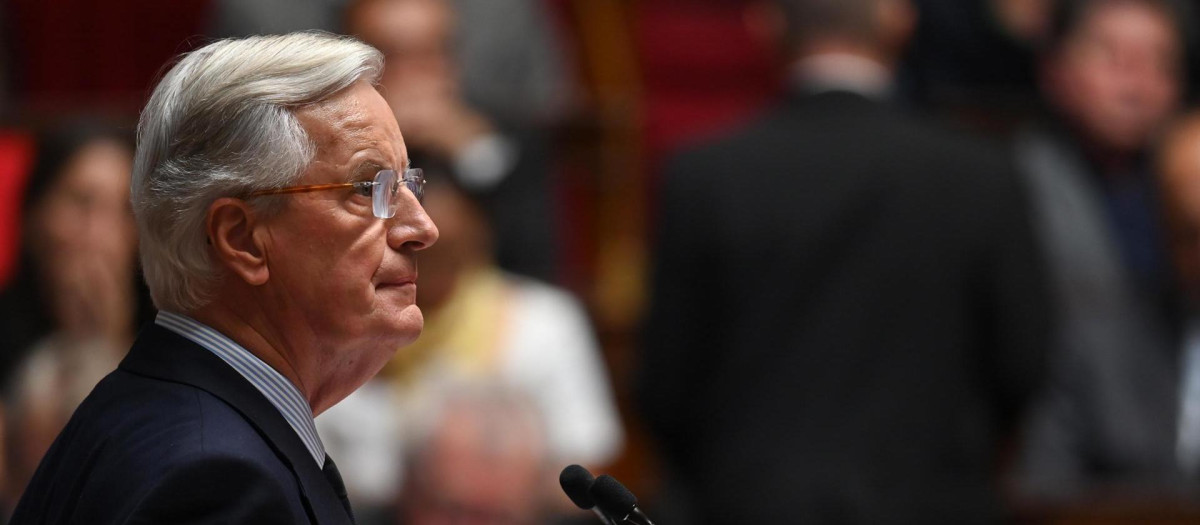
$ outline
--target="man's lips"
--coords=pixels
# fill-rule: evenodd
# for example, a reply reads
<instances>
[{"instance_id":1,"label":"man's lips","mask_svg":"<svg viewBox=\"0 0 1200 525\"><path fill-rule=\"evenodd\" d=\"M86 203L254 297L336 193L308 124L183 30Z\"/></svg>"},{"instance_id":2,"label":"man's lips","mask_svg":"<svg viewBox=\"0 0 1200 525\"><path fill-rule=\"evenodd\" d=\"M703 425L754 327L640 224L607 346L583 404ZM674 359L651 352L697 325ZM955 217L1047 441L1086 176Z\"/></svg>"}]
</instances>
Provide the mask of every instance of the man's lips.
<instances>
[{"instance_id":1,"label":"man's lips","mask_svg":"<svg viewBox=\"0 0 1200 525\"><path fill-rule=\"evenodd\" d=\"M416 277L414 276L410 278L392 279L381 282L376 285L377 288L398 287L416 284Z\"/></svg>"}]
</instances>

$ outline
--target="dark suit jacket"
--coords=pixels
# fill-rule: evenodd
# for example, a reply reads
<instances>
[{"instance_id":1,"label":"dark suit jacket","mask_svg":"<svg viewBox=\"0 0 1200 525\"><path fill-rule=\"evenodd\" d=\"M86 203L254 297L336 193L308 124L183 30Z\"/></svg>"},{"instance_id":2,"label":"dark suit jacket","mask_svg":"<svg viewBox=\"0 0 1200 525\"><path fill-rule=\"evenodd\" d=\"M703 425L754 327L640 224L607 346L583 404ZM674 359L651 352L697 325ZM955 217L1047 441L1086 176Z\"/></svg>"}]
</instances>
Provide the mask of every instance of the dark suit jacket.
<instances>
[{"instance_id":1,"label":"dark suit jacket","mask_svg":"<svg viewBox=\"0 0 1200 525\"><path fill-rule=\"evenodd\" d=\"M1090 490L1191 488L1176 456L1182 372L1180 307L1171 309L1173 298L1163 296L1164 284L1139 275L1125 261L1098 178L1068 134L1050 129L1031 129L1019 135L1016 144L1017 159L1033 191L1035 215L1049 264L1052 288L1060 322L1056 330L1054 357L1046 387L1034 402L1022 440L1017 481L1025 495L1037 497L1081 496Z\"/></svg>"},{"instance_id":2,"label":"dark suit jacket","mask_svg":"<svg viewBox=\"0 0 1200 525\"><path fill-rule=\"evenodd\" d=\"M690 492L695 517L702 523L970 523L994 520L999 513L994 491L996 451L1001 431L1040 379L1047 328L1045 287L1028 218L1026 200L1005 154L911 120L881 104L846 91L796 97L742 131L684 154L671 164L663 190L639 398L673 468Z\"/></svg>"},{"instance_id":3,"label":"dark suit jacket","mask_svg":"<svg viewBox=\"0 0 1200 525\"><path fill-rule=\"evenodd\" d=\"M16 509L12 524L205 523L347 524L352 522L329 481L304 445L276 408L236 371L212 353L158 325L149 325L139 336L126 359L82 403L43 460Z\"/></svg>"}]
</instances>

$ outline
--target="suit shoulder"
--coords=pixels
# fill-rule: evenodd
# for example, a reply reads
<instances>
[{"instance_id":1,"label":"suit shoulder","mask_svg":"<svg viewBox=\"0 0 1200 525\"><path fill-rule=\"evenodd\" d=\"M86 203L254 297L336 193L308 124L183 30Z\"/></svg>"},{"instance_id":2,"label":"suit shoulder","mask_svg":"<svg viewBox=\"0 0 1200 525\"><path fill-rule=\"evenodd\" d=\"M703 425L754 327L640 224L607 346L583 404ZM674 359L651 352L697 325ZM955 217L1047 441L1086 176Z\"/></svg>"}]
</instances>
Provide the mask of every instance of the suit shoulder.
<instances>
[{"instance_id":1,"label":"suit shoulder","mask_svg":"<svg viewBox=\"0 0 1200 525\"><path fill-rule=\"evenodd\" d=\"M770 135L775 126L773 121L778 117L767 110L739 124L717 132L706 134L683 143L668 152L666 156L668 168L680 164L704 164L730 153L742 151L758 142L763 135Z\"/></svg>"},{"instance_id":2,"label":"suit shoulder","mask_svg":"<svg viewBox=\"0 0 1200 525\"><path fill-rule=\"evenodd\" d=\"M881 104L864 102L823 105L811 101L805 104L781 105L740 126L686 145L669 156L664 168L667 178L682 177L690 179L736 174L738 178L755 175L749 169L771 173L802 167L833 167L832 171L865 159L876 159L871 165L879 166L882 172L906 173L915 170L916 177L960 181L1014 174L1012 153L1007 145Z\"/></svg>"},{"instance_id":3,"label":"suit shoulder","mask_svg":"<svg viewBox=\"0 0 1200 525\"><path fill-rule=\"evenodd\" d=\"M118 370L105 379L81 405L70 424L87 428L87 435L70 437L76 439L104 435L115 449L134 454L167 453L186 456L201 450L218 451L231 446L230 439L243 446L254 445L246 437L259 435L253 425L237 410L211 393L194 386L140 375Z\"/></svg>"},{"instance_id":4,"label":"suit shoulder","mask_svg":"<svg viewBox=\"0 0 1200 525\"><path fill-rule=\"evenodd\" d=\"M1000 162L1011 165L1011 147L1005 142L980 135L976 132L947 123L933 121L926 118L908 115L903 115L898 121L898 135L910 138L913 142L924 143L929 148L962 160L967 160Z\"/></svg>"},{"instance_id":5,"label":"suit shoulder","mask_svg":"<svg viewBox=\"0 0 1200 525\"><path fill-rule=\"evenodd\" d=\"M27 489L21 505L70 522L71 516L119 516L132 511L141 500L179 472L191 472L199 462L212 461L214 468L220 466L265 472L280 480L293 480L290 471L252 424L232 407L213 395L194 386L142 376L118 369L104 379L80 406L47 454Z\"/></svg>"}]
</instances>

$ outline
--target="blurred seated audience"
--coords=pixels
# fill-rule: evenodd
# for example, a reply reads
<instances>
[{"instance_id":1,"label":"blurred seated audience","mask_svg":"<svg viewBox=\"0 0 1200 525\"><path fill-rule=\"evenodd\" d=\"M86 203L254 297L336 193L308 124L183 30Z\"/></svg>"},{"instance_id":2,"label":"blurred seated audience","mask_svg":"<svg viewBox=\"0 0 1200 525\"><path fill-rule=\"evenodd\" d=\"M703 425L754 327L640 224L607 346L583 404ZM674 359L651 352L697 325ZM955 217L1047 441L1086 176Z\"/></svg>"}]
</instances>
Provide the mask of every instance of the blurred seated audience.
<instances>
[{"instance_id":1,"label":"blurred seated audience","mask_svg":"<svg viewBox=\"0 0 1200 525\"><path fill-rule=\"evenodd\" d=\"M473 107L463 95L462 72L454 54L455 36L460 28L454 3L449 0L359 0L352 3L346 15L347 31L384 52L387 61L380 89L394 111L408 145L451 159L459 183L477 194L495 235L496 263L508 270L552 282L557 276L556 210L548 170L549 161L545 140L537 128L502 122Z\"/></svg>"},{"instance_id":2,"label":"blurred seated audience","mask_svg":"<svg viewBox=\"0 0 1200 525\"><path fill-rule=\"evenodd\" d=\"M548 460L559 467L574 463L601 467L614 460L621 447L623 433L602 359L586 315L580 304L564 290L501 270L493 264L491 234L486 216L472 194L459 185L446 161L410 149L413 166L425 168L428 181L423 206L439 227L439 243L422 253L418 302L426 316L424 332L418 342L398 353L375 380L318 418L318 427L331 453L337 456L351 494L374 499L355 503L355 509L385 505L396 484L408 483L396 472L379 472L379 458L394 454L384 448L410 440L409 434L448 389L444 385L497 383L529 396L544 429ZM560 510L572 508L555 483L548 483L539 494L553 498Z\"/></svg>"},{"instance_id":3,"label":"blurred seated audience","mask_svg":"<svg viewBox=\"0 0 1200 525\"><path fill-rule=\"evenodd\" d=\"M449 50L459 67L463 96L475 107L497 120L519 126L550 126L560 123L573 108L579 89L569 74L570 66L563 37L556 26L550 0L447 0L455 14L457 29ZM208 34L217 38L283 33L305 30L339 31L347 25L347 8L356 0L212 0Z\"/></svg>"},{"instance_id":4,"label":"blurred seated audience","mask_svg":"<svg viewBox=\"0 0 1200 525\"><path fill-rule=\"evenodd\" d=\"M1178 393L1179 300L1170 265L1152 147L1178 107L1183 86L1184 37L1173 2L1165 0L1095 0L1063 2L1056 10L1051 38L1043 56L1042 83L1053 117L1026 130L1016 139L1017 156L1032 189L1037 225L1051 274L1058 325L1050 380L1030 414L1015 471L1018 494L1031 498L1068 498L1099 487L1117 484L1171 483L1180 479L1181 471L1176 453Z\"/></svg>"},{"instance_id":5,"label":"blurred seated audience","mask_svg":"<svg viewBox=\"0 0 1200 525\"><path fill-rule=\"evenodd\" d=\"M405 452L406 483L399 497L398 523L406 525L433 525L463 523L479 525L531 525L548 523L551 508L544 492L545 479L556 479L541 416L536 405L520 391L486 383L450 384L444 385L444 394L428 414Z\"/></svg>"},{"instance_id":6,"label":"blurred seated audience","mask_svg":"<svg viewBox=\"0 0 1200 525\"><path fill-rule=\"evenodd\" d=\"M133 151L131 137L120 129L99 122L79 121L58 127L39 138L33 169L27 183L22 211L22 253L17 277L0 296L0 340L3 346L7 474L5 496L14 503L46 450L82 398L106 374L114 368L133 337L137 325L152 315L149 298L137 273L135 229L128 199Z\"/></svg>"}]
</instances>

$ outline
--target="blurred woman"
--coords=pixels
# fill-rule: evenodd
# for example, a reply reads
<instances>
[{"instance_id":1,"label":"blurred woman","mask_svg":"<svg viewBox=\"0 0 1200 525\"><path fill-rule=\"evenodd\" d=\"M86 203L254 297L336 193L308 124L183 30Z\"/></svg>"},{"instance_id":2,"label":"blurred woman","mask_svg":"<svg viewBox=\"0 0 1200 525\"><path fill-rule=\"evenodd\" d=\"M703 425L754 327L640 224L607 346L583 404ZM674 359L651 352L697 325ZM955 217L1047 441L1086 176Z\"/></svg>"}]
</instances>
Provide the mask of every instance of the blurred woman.
<instances>
[{"instance_id":1,"label":"blurred woman","mask_svg":"<svg viewBox=\"0 0 1200 525\"><path fill-rule=\"evenodd\" d=\"M0 295L0 371L4 380L5 433L5 496L15 502L42 456L76 406L102 376L113 369L132 339L137 322L147 320L153 314L136 269L136 231L128 202L133 153L131 138L118 128L90 121L57 128L39 138L36 157L23 200L21 260L16 277Z\"/></svg>"}]
</instances>

